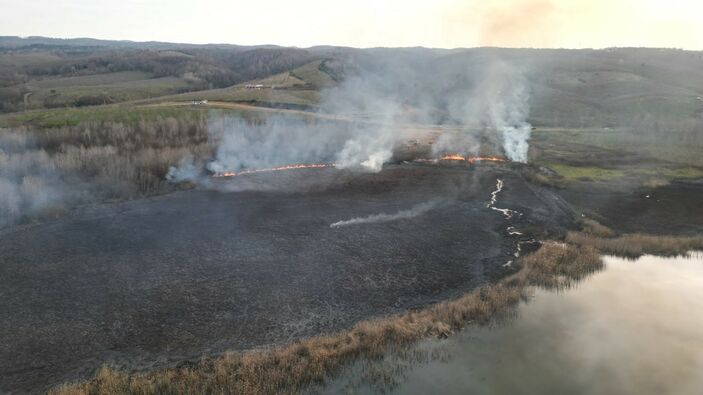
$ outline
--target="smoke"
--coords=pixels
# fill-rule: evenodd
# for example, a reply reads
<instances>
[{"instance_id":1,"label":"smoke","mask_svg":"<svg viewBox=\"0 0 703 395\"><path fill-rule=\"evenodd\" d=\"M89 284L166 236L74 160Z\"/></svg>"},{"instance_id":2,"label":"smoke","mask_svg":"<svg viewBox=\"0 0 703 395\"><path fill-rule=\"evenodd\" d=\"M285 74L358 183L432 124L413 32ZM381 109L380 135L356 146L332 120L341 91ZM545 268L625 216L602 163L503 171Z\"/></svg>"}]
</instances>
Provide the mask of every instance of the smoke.
<instances>
[{"instance_id":1,"label":"smoke","mask_svg":"<svg viewBox=\"0 0 703 395\"><path fill-rule=\"evenodd\" d=\"M503 148L507 157L513 161L526 163L528 158L528 143L531 133L531 126L527 121L529 113L529 97L523 75L501 62L492 68L492 81L494 85L489 87L487 102L489 106L489 112L492 124L502 135L503 143Z\"/></svg>"},{"instance_id":2,"label":"smoke","mask_svg":"<svg viewBox=\"0 0 703 395\"><path fill-rule=\"evenodd\" d=\"M317 162L330 160L329 154L339 145L338 136L325 133L327 129L321 124L311 123L304 120L290 117L275 116L263 122L250 122L240 118L227 118L219 119L211 126L209 131L211 139L218 142L214 160L207 164L207 169L212 172L238 171L245 169L265 168L297 163Z\"/></svg>"},{"instance_id":3,"label":"smoke","mask_svg":"<svg viewBox=\"0 0 703 395\"><path fill-rule=\"evenodd\" d=\"M368 172L378 172L392 158L394 147L405 137L394 129L394 123L391 116L385 120L376 118L372 121L351 121L341 118L337 120L304 119L299 117L278 115L262 120L251 121L239 117L223 116L212 114L209 125L209 139L215 147L214 157L203 167L197 165L195 159L189 156L183 158L178 165L170 168L167 177L171 182L190 181L202 181L201 176L204 169L212 173L235 172L250 169L270 168L294 164L334 163L337 168ZM334 106L333 92L328 92L330 99L327 103ZM389 105L380 105L376 108L389 108Z\"/></svg>"},{"instance_id":4,"label":"smoke","mask_svg":"<svg viewBox=\"0 0 703 395\"><path fill-rule=\"evenodd\" d=\"M392 157L392 153L391 149L383 147L377 148L374 143L365 139L354 138L346 141L341 151L335 155L335 162L337 167L343 169L351 168L352 169L365 169L373 172L377 172L381 170L383 165Z\"/></svg>"},{"instance_id":5,"label":"smoke","mask_svg":"<svg viewBox=\"0 0 703 395\"><path fill-rule=\"evenodd\" d=\"M402 98L407 89L401 86L404 79L412 82L411 74L417 71L399 67L402 63L378 57L388 64L372 66L355 75L350 75L339 85L320 91L320 112L334 115L326 120L288 116L275 116L253 121L235 117L211 117L209 129L210 143L216 147L214 157L205 167L210 173L233 172L249 169L269 168L294 164L334 163L337 168L366 172L378 172L391 160L395 148L408 136L399 126L404 114ZM169 172L169 181L197 180L200 172L192 160L186 157L179 165L171 168Z\"/></svg>"},{"instance_id":6,"label":"smoke","mask_svg":"<svg viewBox=\"0 0 703 395\"><path fill-rule=\"evenodd\" d=\"M386 214L384 213L371 215L366 217L355 218L348 220L344 220L333 223L329 226L332 228L336 228L353 225L357 225L373 223L380 223L413 218L423 214L437 207L441 203L440 200L432 200L414 206L410 209L398 211L396 214Z\"/></svg>"},{"instance_id":7,"label":"smoke","mask_svg":"<svg viewBox=\"0 0 703 395\"><path fill-rule=\"evenodd\" d=\"M33 139L25 134L16 133L9 131L0 131L0 227L12 224L37 215L47 214L51 211L62 209L64 202L70 197L61 180L61 174L57 169L50 157L44 150L37 148Z\"/></svg>"},{"instance_id":8,"label":"smoke","mask_svg":"<svg viewBox=\"0 0 703 395\"><path fill-rule=\"evenodd\" d=\"M193 156L189 154L183 157L180 161L178 166L171 166L166 176L167 181L178 183L176 182L190 181L197 180L200 176L201 172L200 168L196 165L195 160Z\"/></svg>"},{"instance_id":9,"label":"smoke","mask_svg":"<svg viewBox=\"0 0 703 395\"><path fill-rule=\"evenodd\" d=\"M507 157L513 161L517 162L526 163L528 159L528 152L529 146L528 141L531 134L531 125L523 122L518 126L505 126L501 127L504 144L504 149Z\"/></svg>"},{"instance_id":10,"label":"smoke","mask_svg":"<svg viewBox=\"0 0 703 395\"><path fill-rule=\"evenodd\" d=\"M473 76L470 89L454 92L454 96L448 106L451 115L465 125L474 125L489 131L488 136L499 142L504 153L511 161L526 163L528 159L529 141L532 128L528 121L530 107L529 102L530 96L527 82L522 68L515 66L510 62L492 56L487 59L482 59L481 67L475 67L463 72ZM473 146L479 145L473 138ZM447 141L442 141L443 146L447 146Z\"/></svg>"},{"instance_id":11,"label":"smoke","mask_svg":"<svg viewBox=\"0 0 703 395\"><path fill-rule=\"evenodd\" d=\"M432 151L434 156L440 156L447 153L454 153L466 156L471 156L479 153L481 148L481 144L476 137L470 133L447 130L442 133L432 146Z\"/></svg>"},{"instance_id":12,"label":"smoke","mask_svg":"<svg viewBox=\"0 0 703 395\"><path fill-rule=\"evenodd\" d=\"M267 168L295 164L333 163L339 168L378 172L391 157L394 141L379 131L383 130L383 126L362 122L305 120L293 117L275 116L263 122L254 123L238 118L227 118L219 120L211 131L211 137L218 142L214 160L207 164L207 170L216 173L248 169ZM192 162L187 161L171 171L174 177L183 175L190 176L195 174Z\"/></svg>"},{"instance_id":13,"label":"smoke","mask_svg":"<svg viewBox=\"0 0 703 395\"><path fill-rule=\"evenodd\" d=\"M203 174L278 167L293 164L334 163L337 168L354 171L377 172L392 160L398 148L417 136L408 125L424 125L426 138L429 125L444 125L434 144L426 150L435 155L452 152L469 156L505 154L512 161L527 162L531 127L527 121L529 113L529 93L520 69L496 56L485 59L475 59L466 53L438 58L411 49L387 51L370 49L371 56L358 61L353 72L349 72L339 84L320 91L319 111L324 117L298 117L294 115L280 115L255 120L219 114L211 115L208 129L210 144L215 147L214 156L199 166L192 158L184 158L179 165L171 168L168 175L170 181L198 180L204 184Z\"/></svg>"}]
</instances>

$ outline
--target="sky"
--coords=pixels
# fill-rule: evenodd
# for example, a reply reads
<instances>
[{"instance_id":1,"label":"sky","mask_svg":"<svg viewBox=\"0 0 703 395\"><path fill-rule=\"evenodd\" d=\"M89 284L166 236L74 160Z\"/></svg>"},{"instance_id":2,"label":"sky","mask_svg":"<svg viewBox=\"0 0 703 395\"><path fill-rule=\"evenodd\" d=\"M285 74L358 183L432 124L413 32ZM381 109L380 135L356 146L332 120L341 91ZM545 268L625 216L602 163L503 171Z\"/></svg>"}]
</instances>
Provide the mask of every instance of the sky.
<instances>
[{"instance_id":1,"label":"sky","mask_svg":"<svg viewBox=\"0 0 703 395\"><path fill-rule=\"evenodd\" d=\"M189 43L272 44L303 47L318 45L338 45L358 47L401 47L418 46L448 48L485 46L573 48L599 48L619 46L666 47L703 50L703 1L697 0L385 0L299 0L293 1L271 0L214 0L210 1L164 0L137 1L133 0L0 0L0 35L30 36L35 35L66 38L81 37L143 41L163 41Z\"/></svg>"}]
</instances>

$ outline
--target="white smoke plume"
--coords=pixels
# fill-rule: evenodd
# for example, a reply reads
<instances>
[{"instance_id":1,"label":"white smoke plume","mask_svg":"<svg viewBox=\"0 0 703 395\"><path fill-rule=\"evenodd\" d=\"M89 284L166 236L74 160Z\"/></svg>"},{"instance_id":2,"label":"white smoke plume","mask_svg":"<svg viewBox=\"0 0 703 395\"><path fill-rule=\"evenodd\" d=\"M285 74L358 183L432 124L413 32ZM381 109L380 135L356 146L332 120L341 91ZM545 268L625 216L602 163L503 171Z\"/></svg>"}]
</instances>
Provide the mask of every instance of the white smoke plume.
<instances>
[{"instance_id":1,"label":"white smoke plume","mask_svg":"<svg viewBox=\"0 0 703 395\"><path fill-rule=\"evenodd\" d=\"M355 218L348 220L344 220L333 223L329 226L332 228L336 228L354 225L388 222L404 219L408 219L416 217L425 213L435 208L440 204L440 200L432 200L413 206L412 208L405 210L401 210L393 214L388 214L384 213L371 215L366 217Z\"/></svg>"},{"instance_id":2,"label":"white smoke plume","mask_svg":"<svg viewBox=\"0 0 703 395\"><path fill-rule=\"evenodd\" d=\"M529 141L532 127L527 121L529 114L529 94L522 74L502 62L497 62L488 75L488 88L486 94L486 101L491 124L502 136L503 148L506 155L511 161L526 163L528 158Z\"/></svg>"},{"instance_id":3,"label":"white smoke plume","mask_svg":"<svg viewBox=\"0 0 703 395\"><path fill-rule=\"evenodd\" d=\"M392 157L392 153L391 149L383 147L375 147L374 143L363 138L354 138L346 141L343 148L335 156L335 163L338 168L345 169L347 168L367 170L373 172L377 172L381 170L383 165Z\"/></svg>"},{"instance_id":4,"label":"white smoke plume","mask_svg":"<svg viewBox=\"0 0 703 395\"><path fill-rule=\"evenodd\" d=\"M193 181L199 179L201 171L196 164L193 155L185 155L180 161L178 166L171 166L166 176L166 180L173 182Z\"/></svg>"},{"instance_id":5,"label":"white smoke plume","mask_svg":"<svg viewBox=\"0 0 703 395\"><path fill-rule=\"evenodd\" d=\"M531 126L528 122L530 93L525 75L525 64L516 65L516 61L503 59L497 53L472 62L459 61L445 65L444 75L457 75L458 81L451 81L455 86L448 84L443 87L446 91L444 101L450 121L457 122L465 128L464 132L454 136L446 134L442 136L435 147L435 152L450 151L454 145L461 147L463 138L463 149L453 149L454 153L475 154L482 144L490 143L500 146L505 154L511 161L527 163ZM478 143L476 136L481 129L489 132L482 137L491 140Z\"/></svg>"},{"instance_id":6,"label":"white smoke plume","mask_svg":"<svg viewBox=\"0 0 703 395\"><path fill-rule=\"evenodd\" d=\"M289 116L276 116L255 122L247 121L240 118L226 118L210 119L210 136L216 146L215 158L207 165L207 170L214 173L227 172L236 172L247 169L268 168L293 164L334 163L337 168L377 173L392 158L394 149L405 137L398 129L398 117L401 112L400 101L390 88L383 91L384 82L392 85L396 78L388 78L391 74L365 73L363 77L351 77L338 85L321 92L320 111L334 114L339 120L305 120ZM197 178L198 172L189 158L179 165L170 169L169 180L178 181Z\"/></svg>"},{"instance_id":7,"label":"white smoke plume","mask_svg":"<svg viewBox=\"0 0 703 395\"><path fill-rule=\"evenodd\" d=\"M395 96L399 92L384 93L384 85L396 79L384 71L381 75L367 71L363 76L357 76L351 77L339 86L322 91L321 110L351 118L364 120L355 129L353 134L346 141L341 151L336 153L336 162L338 167L377 172L381 170L383 165L389 161L392 157L394 147L402 140L403 136L397 128L402 111L399 98Z\"/></svg>"},{"instance_id":8,"label":"white smoke plume","mask_svg":"<svg viewBox=\"0 0 703 395\"><path fill-rule=\"evenodd\" d=\"M432 147L432 152L434 156L440 156L449 153L454 153L466 156L473 156L479 153L481 146L480 142L474 136L469 133L445 130L434 143Z\"/></svg>"},{"instance_id":9,"label":"white smoke plume","mask_svg":"<svg viewBox=\"0 0 703 395\"><path fill-rule=\"evenodd\" d=\"M531 125L526 123L519 126L506 126L502 127L503 145L506 155L509 159L516 162L527 163L528 160L529 140L531 133Z\"/></svg>"},{"instance_id":10,"label":"white smoke plume","mask_svg":"<svg viewBox=\"0 0 703 395\"><path fill-rule=\"evenodd\" d=\"M442 131L430 150L432 154L457 153L470 156L502 149L510 161L527 162L531 126L527 121L529 113L529 95L525 78L515 62L503 61L498 54L487 59L475 59L468 55L435 61L431 59L419 60L414 51L388 53L378 50L367 64L345 77L340 84L320 91L319 111L325 114L324 120L281 115L253 121L235 117L212 116L209 125L212 145L216 147L214 156L203 169L188 159L170 170L168 179L174 182L195 178L204 173L237 172L248 169L267 168L296 164L333 163L340 169L377 172L392 159L395 149L409 141L410 125L442 125Z\"/></svg>"},{"instance_id":11,"label":"white smoke plume","mask_svg":"<svg viewBox=\"0 0 703 395\"><path fill-rule=\"evenodd\" d=\"M403 136L392 132L392 127L382 122L353 122L345 120L306 120L290 116L274 116L265 120L254 122L237 117L221 117L213 116L210 120L210 139L216 147L214 157L205 166L210 173L237 172L248 169L269 168L294 164L317 164L321 163L334 164L337 168L363 171L378 172L391 159L394 147ZM168 180L174 182L202 180L203 170L191 156L183 158L179 164L170 168L167 176Z\"/></svg>"},{"instance_id":12,"label":"white smoke plume","mask_svg":"<svg viewBox=\"0 0 703 395\"><path fill-rule=\"evenodd\" d=\"M27 218L44 213L48 210L59 209L68 198L67 189L61 180L61 175L49 156L44 150L37 148L32 138L24 134L0 129L0 227L12 224Z\"/></svg>"}]
</instances>

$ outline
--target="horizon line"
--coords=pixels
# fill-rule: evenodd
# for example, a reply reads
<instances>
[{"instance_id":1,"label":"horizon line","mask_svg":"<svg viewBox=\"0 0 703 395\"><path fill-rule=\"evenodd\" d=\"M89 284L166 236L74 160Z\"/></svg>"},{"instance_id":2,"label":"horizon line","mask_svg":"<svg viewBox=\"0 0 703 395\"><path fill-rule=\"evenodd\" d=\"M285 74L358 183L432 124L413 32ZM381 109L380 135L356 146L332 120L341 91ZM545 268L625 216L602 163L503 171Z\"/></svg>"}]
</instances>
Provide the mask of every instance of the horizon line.
<instances>
[{"instance_id":1,"label":"horizon line","mask_svg":"<svg viewBox=\"0 0 703 395\"><path fill-rule=\"evenodd\" d=\"M655 50L660 49L688 51L693 52L703 52L703 49L689 49L681 47L619 46L595 47L531 47L527 46L523 47L503 47L499 46L483 45L463 47L433 47L421 45L409 46L380 46L356 47L347 45L327 44L319 44L308 46L287 45L275 44L241 44L221 42L212 42L202 43L154 40L146 40L142 41L127 39L98 38L85 36L71 37L67 37L32 35L25 36L19 35L0 35L0 38L17 38L22 40L35 39L70 40L91 40L109 42L140 44L161 44L195 46L224 46L247 47L276 47L283 48L308 49L320 47L326 47L343 48L364 50L371 49L413 49L444 50L448 51L459 50L482 49L523 49L546 50L597 50L620 49L651 49Z\"/></svg>"}]
</instances>

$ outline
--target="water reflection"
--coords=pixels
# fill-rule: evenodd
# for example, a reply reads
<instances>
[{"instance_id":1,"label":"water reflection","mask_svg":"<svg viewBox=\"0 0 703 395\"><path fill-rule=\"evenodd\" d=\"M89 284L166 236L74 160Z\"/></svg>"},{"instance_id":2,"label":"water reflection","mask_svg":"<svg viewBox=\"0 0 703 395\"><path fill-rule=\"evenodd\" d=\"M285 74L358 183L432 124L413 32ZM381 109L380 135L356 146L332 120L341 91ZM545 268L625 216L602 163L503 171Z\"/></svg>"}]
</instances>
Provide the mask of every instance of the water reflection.
<instances>
[{"instance_id":1,"label":"water reflection","mask_svg":"<svg viewBox=\"0 0 703 395\"><path fill-rule=\"evenodd\" d=\"M439 390L443 393L516 394L568 393L573 394L703 394L703 255L696 254L688 258L662 258L645 256L635 261L606 257L606 269L592 276L576 287L559 293L537 290L532 301L519 307L517 317L506 324L491 328L473 328L448 339L427 341L412 350L390 356L385 361L355 365L321 392L376 393L380 391L403 394L427 394Z\"/></svg>"}]
</instances>

